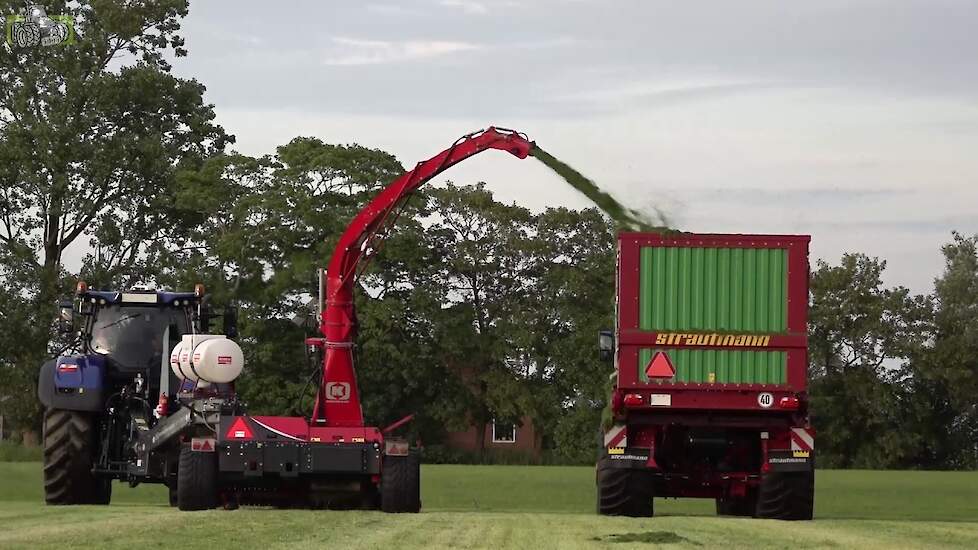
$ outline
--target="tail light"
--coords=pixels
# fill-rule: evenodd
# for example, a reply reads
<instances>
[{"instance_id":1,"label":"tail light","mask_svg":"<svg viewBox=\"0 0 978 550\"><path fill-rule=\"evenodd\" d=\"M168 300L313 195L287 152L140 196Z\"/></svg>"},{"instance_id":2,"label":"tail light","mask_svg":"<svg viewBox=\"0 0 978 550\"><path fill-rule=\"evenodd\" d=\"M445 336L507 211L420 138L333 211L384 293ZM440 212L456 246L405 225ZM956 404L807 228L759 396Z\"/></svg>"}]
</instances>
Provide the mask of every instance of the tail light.
<instances>
[{"instance_id":1,"label":"tail light","mask_svg":"<svg viewBox=\"0 0 978 550\"><path fill-rule=\"evenodd\" d=\"M785 396L780 399L779 404L779 408L787 410L798 410L800 405L799 398L792 396Z\"/></svg>"},{"instance_id":2,"label":"tail light","mask_svg":"<svg viewBox=\"0 0 978 550\"><path fill-rule=\"evenodd\" d=\"M82 294L88 291L88 286L86 282L81 280L77 282L76 287L76 294Z\"/></svg>"},{"instance_id":3,"label":"tail light","mask_svg":"<svg viewBox=\"0 0 978 550\"><path fill-rule=\"evenodd\" d=\"M624 396L623 402L626 407L638 407L643 405L644 399L642 395L634 393L629 393Z\"/></svg>"}]
</instances>

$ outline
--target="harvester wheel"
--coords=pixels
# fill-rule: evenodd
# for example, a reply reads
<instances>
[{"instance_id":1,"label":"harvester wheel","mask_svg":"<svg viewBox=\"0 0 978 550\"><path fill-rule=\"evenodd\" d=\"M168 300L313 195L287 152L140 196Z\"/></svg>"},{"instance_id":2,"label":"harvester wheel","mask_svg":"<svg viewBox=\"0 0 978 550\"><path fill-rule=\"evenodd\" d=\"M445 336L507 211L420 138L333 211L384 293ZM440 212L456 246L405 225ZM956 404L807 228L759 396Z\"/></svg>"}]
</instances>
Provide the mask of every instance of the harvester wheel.
<instances>
[{"instance_id":1,"label":"harvester wheel","mask_svg":"<svg viewBox=\"0 0 978 550\"><path fill-rule=\"evenodd\" d=\"M738 497L716 498L716 512L718 516L752 517L756 514L757 502L757 494L756 490L749 489L747 495L743 497Z\"/></svg>"},{"instance_id":2,"label":"harvester wheel","mask_svg":"<svg viewBox=\"0 0 978 550\"><path fill-rule=\"evenodd\" d=\"M108 504L111 498L111 479L94 475L93 468L97 445L97 432L94 421L91 415L75 411L49 409L44 413L43 436L43 468L45 499L48 504L59 505L82 504Z\"/></svg>"},{"instance_id":3,"label":"harvester wheel","mask_svg":"<svg viewBox=\"0 0 978 550\"><path fill-rule=\"evenodd\" d=\"M218 504L217 493L217 458L214 452L194 452L188 447L183 447L180 454L177 481L177 505L180 510L185 511L206 510L215 508Z\"/></svg>"},{"instance_id":4,"label":"harvester wheel","mask_svg":"<svg viewBox=\"0 0 978 550\"><path fill-rule=\"evenodd\" d=\"M383 459L380 498L382 511L390 513L418 513L421 507L420 490L420 463L417 455L399 456L385 456Z\"/></svg>"},{"instance_id":5,"label":"harvester wheel","mask_svg":"<svg viewBox=\"0 0 978 550\"><path fill-rule=\"evenodd\" d=\"M597 493L597 510L600 515L607 515L637 517L653 517L653 510L652 480L646 471L624 468L613 468L607 458L601 458L598 463L596 475Z\"/></svg>"},{"instance_id":6,"label":"harvester wheel","mask_svg":"<svg viewBox=\"0 0 978 550\"><path fill-rule=\"evenodd\" d=\"M807 472L770 472L764 475L760 488L757 507L757 517L762 518L788 520L811 520L813 516L814 494L814 470Z\"/></svg>"}]
</instances>

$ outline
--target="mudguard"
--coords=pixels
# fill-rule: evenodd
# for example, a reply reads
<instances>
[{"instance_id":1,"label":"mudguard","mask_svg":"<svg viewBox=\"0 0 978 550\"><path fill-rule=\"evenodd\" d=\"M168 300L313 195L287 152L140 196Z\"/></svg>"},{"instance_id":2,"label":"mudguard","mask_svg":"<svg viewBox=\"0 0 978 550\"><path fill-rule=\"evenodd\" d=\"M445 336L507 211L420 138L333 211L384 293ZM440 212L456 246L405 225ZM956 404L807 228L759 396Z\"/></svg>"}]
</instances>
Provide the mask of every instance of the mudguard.
<instances>
[{"instance_id":1,"label":"mudguard","mask_svg":"<svg viewBox=\"0 0 978 550\"><path fill-rule=\"evenodd\" d=\"M69 356L50 360L44 363L40 369L37 388L39 400L46 408L53 409L95 412L103 409L105 399L103 382L105 367L104 359L100 357L78 356Z\"/></svg>"}]
</instances>

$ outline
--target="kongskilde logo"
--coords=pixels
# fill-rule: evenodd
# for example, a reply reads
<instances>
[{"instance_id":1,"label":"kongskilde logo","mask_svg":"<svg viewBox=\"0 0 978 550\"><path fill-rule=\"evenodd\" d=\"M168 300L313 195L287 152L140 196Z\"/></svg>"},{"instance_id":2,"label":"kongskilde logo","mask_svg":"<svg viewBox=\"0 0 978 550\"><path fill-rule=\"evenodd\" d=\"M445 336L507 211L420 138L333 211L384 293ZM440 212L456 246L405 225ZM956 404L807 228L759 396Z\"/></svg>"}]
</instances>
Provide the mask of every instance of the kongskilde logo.
<instances>
[{"instance_id":1,"label":"kongskilde logo","mask_svg":"<svg viewBox=\"0 0 978 550\"><path fill-rule=\"evenodd\" d=\"M345 382L328 382L325 387L326 400L334 402L345 402L349 401L350 395L350 384Z\"/></svg>"},{"instance_id":2,"label":"kongskilde logo","mask_svg":"<svg viewBox=\"0 0 978 550\"><path fill-rule=\"evenodd\" d=\"M24 48L43 46L51 46L73 44L75 35L74 21L71 15L47 15L43 7L28 3L20 15L7 15L5 29L6 42L13 47Z\"/></svg>"}]
</instances>

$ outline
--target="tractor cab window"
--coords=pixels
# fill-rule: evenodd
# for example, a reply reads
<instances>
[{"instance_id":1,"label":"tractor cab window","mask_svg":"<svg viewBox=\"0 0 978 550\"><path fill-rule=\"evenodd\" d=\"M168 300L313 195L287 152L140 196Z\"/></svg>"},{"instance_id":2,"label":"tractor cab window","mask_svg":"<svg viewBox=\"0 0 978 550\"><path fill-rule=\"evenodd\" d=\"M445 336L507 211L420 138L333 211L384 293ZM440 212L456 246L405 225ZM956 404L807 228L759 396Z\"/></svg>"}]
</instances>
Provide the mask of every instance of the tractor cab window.
<instances>
[{"instance_id":1,"label":"tractor cab window","mask_svg":"<svg viewBox=\"0 0 978 550\"><path fill-rule=\"evenodd\" d=\"M112 305L100 307L92 321L91 338L89 346L93 352L106 356L120 367L125 369L140 370L160 365L163 352L163 335L167 326L175 326L178 332L169 334L169 346L171 350L183 333L187 332L189 323L186 312L181 309L166 307L140 307Z\"/></svg>"}]
</instances>

